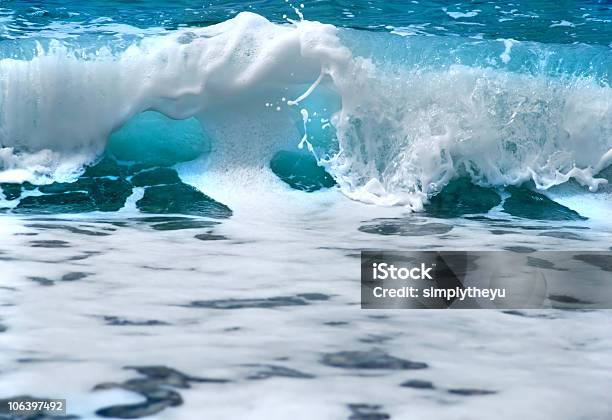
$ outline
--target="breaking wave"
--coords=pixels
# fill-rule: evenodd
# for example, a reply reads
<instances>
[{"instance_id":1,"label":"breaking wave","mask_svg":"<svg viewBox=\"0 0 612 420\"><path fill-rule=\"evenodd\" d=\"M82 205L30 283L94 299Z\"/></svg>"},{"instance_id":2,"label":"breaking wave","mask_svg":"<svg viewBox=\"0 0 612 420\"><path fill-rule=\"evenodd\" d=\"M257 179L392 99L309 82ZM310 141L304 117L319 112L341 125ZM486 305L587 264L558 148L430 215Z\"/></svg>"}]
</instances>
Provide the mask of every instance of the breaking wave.
<instances>
[{"instance_id":1,"label":"breaking wave","mask_svg":"<svg viewBox=\"0 0 612 420\"><path fill-rule=\"evenodd\" d=\"M612 61L609 46L553 45L507 40L486 40L432 36L402 36L345 29L306 20L277 25L254 13L241 13L234 18L210 27L183 29L164 35L153 35L119 51L109 46L79 49L56 40L37 44L33 51L4 52L0 65L0 182L45 184L55 181L73 181L106 152L123 161L158 161L150 164L171 165L193 160L203 163L189 166L192 180L194 168L208 181L200 189L220 179L252 184L271 175L270 161L281 150L312 154L331 175L343 193L356 200L383 205L401 204L417 210L454 178L469 177L474 184L486 186L517 185L531 180L542 190L572 179L594 191L607 180L596 176L612 162L612 89L609 84Z\"/></svg>"}]
</instances>

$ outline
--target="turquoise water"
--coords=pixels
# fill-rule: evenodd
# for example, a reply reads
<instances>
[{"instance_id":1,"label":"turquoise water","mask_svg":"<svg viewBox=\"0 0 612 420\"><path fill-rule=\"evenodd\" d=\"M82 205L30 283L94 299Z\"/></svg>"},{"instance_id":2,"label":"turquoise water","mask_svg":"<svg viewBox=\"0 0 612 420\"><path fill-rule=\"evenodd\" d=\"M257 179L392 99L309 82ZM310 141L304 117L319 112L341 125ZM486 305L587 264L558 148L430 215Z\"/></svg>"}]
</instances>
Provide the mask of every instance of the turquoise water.
<instances>
[{"instance_id":1,"label":"turquoise water","mask_svg":"<svg viewBox=\"0 0 612 420\"><path fill-rule=\"evenodd\" d=\"M505 38L552 43L582 43L609 46L611 38L610 20L612 15L610 3L602 0L560 1L532 0L507 3L491 1L456 2L432 1L304 1L302 10L299 2L268 1L236 2L219 0L203 2L197 1L91 1L84 3L57 0L41 2L3 1L0 14L3 18L1 35L5 39L78 35L87 32L109 35L119 31L112 25L125 24L141 29L156 28L172 30L182 27L202 27L224 21L243 11L252 11L278 23L286 22L286 17L297 18L293 7L301 9L306 18L349 28L371 31L389 32L397 28L411 28L415 33L458 36L474 36L480 34L489 39Z\"/></svg>"}]
</instances>

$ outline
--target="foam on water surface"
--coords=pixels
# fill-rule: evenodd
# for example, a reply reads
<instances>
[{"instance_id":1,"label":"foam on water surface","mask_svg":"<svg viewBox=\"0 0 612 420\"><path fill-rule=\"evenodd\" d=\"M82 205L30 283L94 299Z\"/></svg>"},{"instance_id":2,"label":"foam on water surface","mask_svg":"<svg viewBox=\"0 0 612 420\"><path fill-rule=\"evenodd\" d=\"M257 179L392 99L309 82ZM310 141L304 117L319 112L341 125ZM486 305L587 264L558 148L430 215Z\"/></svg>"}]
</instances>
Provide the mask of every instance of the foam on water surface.
<instances>
[{"instance_id":1,"label":"foam on water surface","mask_svg":"<svg viewBox=\"0 0 612 420\"><path fill-rule=\"evenodd\" d=\"M95 413L144 413L157 408L156 418L199 418L203 412L214 418L285 418L348 418L354 410L377 410L400 419L407 412L431 419L445 413L451 418L476 412L479 419L497 412L499 405L515 401L514 409L495 415L509 420L523 413L540 413L534 419L571 418L580 413L600 419L610 408L605 397L609 354L608 331L611 321L607 311L466 312L361 311L358 307L359 250L364 249L514 249L522 259L537 249L599 250L609 245L610 229L589 229L584 221L555 222L521 221L501 212L488 218L438 219L411 215L397 207L380 208L342 199L335 192L295 193L311 197L305 202L277 201L273 212L265 213L262 207L239 213L219 224L194 223L199 219L155 216L145 217L139 212L85 216L17 219L3 215L1 264L5 278L2 294L5 304L0 321L7 329L0 334L5 369L0 395L8 397L25 394L69 399L69 413L92 419ZM430 390L409 389L400 385L415 378L433 383ZM550 232L571 233L572 237L541 235ZM65 372L61 386L51 379ZM164 377L165 367L180 372ZM173 406L177 393L183 404Z\"/></svg>"}]
</instances>

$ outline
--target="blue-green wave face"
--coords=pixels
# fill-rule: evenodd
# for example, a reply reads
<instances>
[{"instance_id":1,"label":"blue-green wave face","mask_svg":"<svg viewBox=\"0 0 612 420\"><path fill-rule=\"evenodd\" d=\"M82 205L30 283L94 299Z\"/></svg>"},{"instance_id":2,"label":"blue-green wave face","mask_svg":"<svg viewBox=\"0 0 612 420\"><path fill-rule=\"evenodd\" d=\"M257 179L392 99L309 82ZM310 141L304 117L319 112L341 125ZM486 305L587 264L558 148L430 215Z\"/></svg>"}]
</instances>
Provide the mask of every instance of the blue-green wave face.
<instances>
[{"instance_id":1,"label":"blue-green wave face","mask_svg":"<svg viewBox=\"0 0 612 420\"><path fill-rule=\"evenodd\" d=\"M157 112L149 111L135 116L118 130L110 135L105 151L119 161L132 162L153 166L170 166L177 163L193 160L210 151L210 141L205 135L199 122L194 118L182 120L173 120Z\"/></svg>"},{"instance_id":2,"label":"blue-green wave face","mask_svg":"<svg viewBox=\"0 0 612 420\"><path fill-rule=\"evenodd\" d=\"M495 209L524 217L541 218L550 213L562 219L581 218L540 198L542 191L575 184L584 195L607 189L605 171L612 161L612 28L610 4L585 0L555 4L536 0L514 5L465 2L306 2L303 6L268 0L251 4L218 0L203 5L195 1L133 3L92 1L80 4L57 0L36 6L22 1L4 1L0 8L0 166L4 212L45 212L115 211L133 203L140 211L229 214L216 199L215 186L238 185L245 189L270 188L283 192L320 193L331 189L357 201L382 205L397 205L443 217L486 212Z\"/></svg>"}]
</instances>

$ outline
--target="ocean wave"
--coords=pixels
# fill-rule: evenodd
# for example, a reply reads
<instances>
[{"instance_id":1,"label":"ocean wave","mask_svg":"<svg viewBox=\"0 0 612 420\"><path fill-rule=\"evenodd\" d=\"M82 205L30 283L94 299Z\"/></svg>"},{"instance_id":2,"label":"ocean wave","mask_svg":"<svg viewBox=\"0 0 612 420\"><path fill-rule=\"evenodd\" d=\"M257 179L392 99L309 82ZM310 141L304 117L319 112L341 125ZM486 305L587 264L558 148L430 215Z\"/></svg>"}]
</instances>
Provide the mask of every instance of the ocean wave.
<instances>
[{"instance_id":1,"label":"ocean wave","mask_svg":"<svg viewBox=\"0 0 612 420\"><path fill-rule=\"evenodd\" d=\"M206 165L191 165L190 180L195 167L207 181L201 189L218 179L254 183L270 174L269 162L279 150L302 150L313 154L335 179L343 193L356 200L385 205L401 204L417 210L454 178L468 175L474 183L488 186L513 185L531 181L542 190L574 179L593 190L607 181L595 176L612 161L612 90L609 84L609 52L604 47L525 45L508 41L447 40L440 37L401 37L391 34L373 35L305 20L279 26L254 13L241 13L234 18L210 27L182 29L163 36L150 36L119 52L104 46L93 52L54 41L25 57L0 59L0 181L45 183L75 180L88 164L96 161L113 142L121 144L129 159L139 161L137 151L147 150L146 140L162 121L198 119L201 133L192 124L172 126L162 134L173 163L206 155ZM138 123L144 112L159 112L160 118Z\"/></svg>"}]
</instances>

